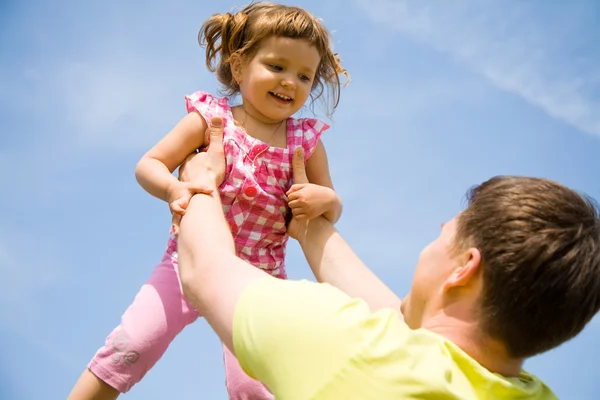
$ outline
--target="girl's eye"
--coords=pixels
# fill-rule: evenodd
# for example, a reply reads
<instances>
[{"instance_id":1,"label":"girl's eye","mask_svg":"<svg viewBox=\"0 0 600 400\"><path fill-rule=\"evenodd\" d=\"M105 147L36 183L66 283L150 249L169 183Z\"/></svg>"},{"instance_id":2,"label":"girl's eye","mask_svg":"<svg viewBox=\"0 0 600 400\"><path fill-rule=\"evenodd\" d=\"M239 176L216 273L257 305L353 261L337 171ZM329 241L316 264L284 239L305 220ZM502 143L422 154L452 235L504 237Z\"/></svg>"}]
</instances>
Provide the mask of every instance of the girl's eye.
<instances>
[{"instance_id":1,"label":"girl's eye","mask_svg":"<svg viewBox=\"0 0 600 400\"><path fill-rule=\"evenodd\" d=\"M300 78L301 80L305 82L309 82L310 80L310 78L309 77L305 75L301 75Z\"/></svg>"},{"instance_id":2,"label":"girl's eye","mask_svg":"<svg viewBox=\"0 0 600 400\"><path fill-rule=\"evenodd\" d=\"M280 71L284 69L282 67L277 65L269 64L269 67L274 70L276 71Z\"/></svg>"}]
</instances>

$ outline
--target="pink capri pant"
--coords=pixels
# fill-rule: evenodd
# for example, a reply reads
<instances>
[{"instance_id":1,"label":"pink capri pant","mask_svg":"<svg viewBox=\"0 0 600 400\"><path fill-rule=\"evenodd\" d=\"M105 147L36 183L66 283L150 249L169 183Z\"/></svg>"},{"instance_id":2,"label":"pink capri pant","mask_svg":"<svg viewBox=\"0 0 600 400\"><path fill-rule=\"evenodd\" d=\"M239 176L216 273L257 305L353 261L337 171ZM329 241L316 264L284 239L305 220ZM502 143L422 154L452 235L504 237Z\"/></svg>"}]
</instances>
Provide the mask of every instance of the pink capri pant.
<instances>
[{"instance_id":1,"label":"pink capri pant","mask_svg":"<svg viewBox=\"0 0 600 400\"><path fill-rule=\"evenodd\" d=\"M184 297L181 288L176 260L166 253L161 263L156 266L151 276L142 287L132 303L122 316L120 325L115 328L107 338L105 344L97 352L88 367L98 378L122 393L129 391L154 365L162 356L174 338L188 325L192 323L200 316ZM245 374L234 355L223 344L224 360L226 371L226 386L230 399L239 400L270 400L274 398L263 384Z\"/></svg>"}]
</instances>

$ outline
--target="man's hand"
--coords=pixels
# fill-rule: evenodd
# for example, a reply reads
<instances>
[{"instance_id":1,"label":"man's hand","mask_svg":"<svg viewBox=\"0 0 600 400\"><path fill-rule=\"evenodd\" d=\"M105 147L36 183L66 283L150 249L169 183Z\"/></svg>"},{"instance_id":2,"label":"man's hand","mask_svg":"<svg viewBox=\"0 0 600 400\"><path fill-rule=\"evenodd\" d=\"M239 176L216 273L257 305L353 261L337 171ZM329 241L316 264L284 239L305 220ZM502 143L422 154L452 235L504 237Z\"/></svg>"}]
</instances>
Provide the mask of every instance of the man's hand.
<instances>
[{"instance_id":1,"label":"man's hand","mask_svg":"<svg viewBox=\"0 0 600 400\"><path fill-rule=\"evenodd\" d=\"M174 234L178 235L181 218L184 214L192 195L198 193L210 194L220 186L224 179L226 167L223 144L223 125L221 117L212 117L208 131L208 136L209 146L206 147L203 152L189 155L179 169L179 179L181 182L181 190L186 188L190 191L181 201L173 203L181 208L181 212L175 212L171 206L173 212L172 225Z\"/></svg>"},{"instance_id":2,"label":"man's hand","mask_svg":"<svg viewBox=\"0 0 600 400\"><path fill-rule=\"evenodd\" d=\"M226 167L223 144L223 125L221 117L213 117L210 122L208 139L210 144L205 148L203 152L193 154L188 157L179 169L179 178L181 181L193 183L199 182L205 185L211 185L216 189L224 180Z\"/></svg>"},{"instance_id":3,"label":"man's hand","mask_svg":"<svg viewBox=\"0 0 600 400\"><path fill-rule=\"evenodd\" d=\"M241 294L249 284L259 279L269 279L280 281L236 256L236 249L229 225L223 212L223 206L217 189L224 179L226 171L226 165L223 146L223 124L220 118L212 118L210 126L210 144L207 150L196 155L188 160L181 172L181 179L192 182L201 182L213 191L213 195L196 195L192 197L180 225L178 241L178 269L183 294L196 310L200 313L216 332L223 343L234 353L233 340L233 323L236 307Z\"/></svg>"},{"instance_id":4,"label":"man's hand","mask_svg":"<svg viewBox=\"0 0 600 400\"><path fill-rule=\"evenodd\" d=\"M175 181L168 191L168 201L172 216L172 221L174 233L177 235L179 222L181 218L185 213L190 200L194 194L200 193L211 194L213 190L209 185L205 185L200 182L191 183L187 182Z\"/></svg>"},{"instance_id":5,"label":"man's hand","mask_svg":"<svg viewBox=\"0 0 600 400\"><path fill-rule=\"evenodd\" d=\"M304 151L301 146L294 151L292 162L294 185L308 184L309 182L306 172L304 157ZM300 236L305 234L307 228L308 220L299 220L295 217L292 217L287 228L288 233L293 239L299 240Z\"/></svg>"}]
</instances>

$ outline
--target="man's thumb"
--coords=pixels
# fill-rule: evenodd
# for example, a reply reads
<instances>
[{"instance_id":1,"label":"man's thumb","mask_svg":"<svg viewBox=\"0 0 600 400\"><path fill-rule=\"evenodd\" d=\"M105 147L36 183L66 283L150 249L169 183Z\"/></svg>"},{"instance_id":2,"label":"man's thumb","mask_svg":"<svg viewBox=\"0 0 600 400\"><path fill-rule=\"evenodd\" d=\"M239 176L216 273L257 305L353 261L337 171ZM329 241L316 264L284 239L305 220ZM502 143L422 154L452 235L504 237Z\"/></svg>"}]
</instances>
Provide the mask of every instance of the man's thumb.
<instances>
[{"instance_id":1,"label":"man's thumb","mask_svg":"<svg viewBox=\"0 0 600 400\"><path fill-rule=\"evenodd\" d=\"M211 146L216 143L217 145L222 144L223 134L223 123L222 118L218 116L215 116L211 118L209 129L210 132L209 137L209 142Z\"/></svg>"},{"instance_id":2,"label":"man's thumb","mask_svg":"<svg viewBox=\"0 0 600 400\"><path fill-rule=\"evenodd\" d=\"M304 150L302 147L298 147L295 151L293 157L292 164L294 177L294 184L305 183L309 183L306 173L304 157Z\"/></svg>"}]
</instances>

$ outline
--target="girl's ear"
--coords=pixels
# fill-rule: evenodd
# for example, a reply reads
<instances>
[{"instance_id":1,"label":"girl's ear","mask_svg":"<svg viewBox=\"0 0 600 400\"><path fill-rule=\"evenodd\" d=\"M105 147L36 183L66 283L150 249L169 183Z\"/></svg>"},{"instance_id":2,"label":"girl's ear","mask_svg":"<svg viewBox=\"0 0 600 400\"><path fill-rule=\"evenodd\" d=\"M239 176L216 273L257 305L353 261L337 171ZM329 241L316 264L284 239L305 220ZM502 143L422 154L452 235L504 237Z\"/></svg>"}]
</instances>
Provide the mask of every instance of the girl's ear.
<instances>
[{"instance_id":1,"label":"girl's ear","mask_svg":"<svg viewBox=\"0 0 600 400\"><path fill-rule=\"evenodd\" d=\"M232 54L229 59L232 75L238 86L242 83L243 62L242 57L238 54Z\"/></svg>"}]
</instances>

